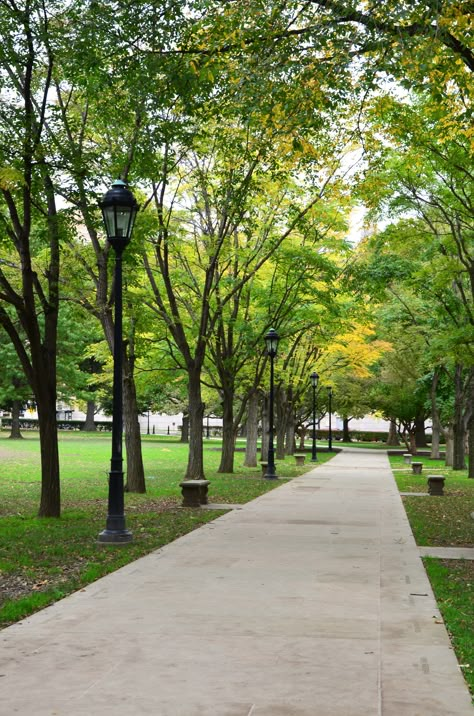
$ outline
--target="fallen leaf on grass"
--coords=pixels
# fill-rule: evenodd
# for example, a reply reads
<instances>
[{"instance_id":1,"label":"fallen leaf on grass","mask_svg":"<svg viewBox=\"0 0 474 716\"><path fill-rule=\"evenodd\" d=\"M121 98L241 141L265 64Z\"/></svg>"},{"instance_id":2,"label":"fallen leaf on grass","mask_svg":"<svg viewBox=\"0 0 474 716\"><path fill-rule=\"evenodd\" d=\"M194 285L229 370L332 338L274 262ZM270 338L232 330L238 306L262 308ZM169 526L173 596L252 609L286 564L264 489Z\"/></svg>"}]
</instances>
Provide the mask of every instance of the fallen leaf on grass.
<instances>
[{"instance_id":1,"label":"fallen leaf on grass","mask_svg":"<svg viewBox=\"0 0 474 716\"><path fill-rule=\"evenodd\" d=\"M49 583L49 580L41 580L33 585L32 588L33 591L37 591L39 590L45 585Z\"/></svg>"}]
</instances>

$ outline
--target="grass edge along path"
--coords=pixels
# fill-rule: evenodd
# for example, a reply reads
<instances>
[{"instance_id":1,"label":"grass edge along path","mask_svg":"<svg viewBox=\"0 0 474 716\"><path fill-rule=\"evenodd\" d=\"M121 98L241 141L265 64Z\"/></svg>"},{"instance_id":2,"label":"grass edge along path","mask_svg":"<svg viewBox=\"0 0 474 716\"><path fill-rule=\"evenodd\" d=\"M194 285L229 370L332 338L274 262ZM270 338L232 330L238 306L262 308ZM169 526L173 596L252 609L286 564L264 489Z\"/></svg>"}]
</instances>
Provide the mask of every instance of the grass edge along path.
<instances>
[{"instance_id":1,"label":"grass edge along path","mask_svg":"<svg viewBox=\"0 0 474 716\"><path fill-rule=\"evenodd\" d=\"M438 606L447 630L462 672L470 691L474 703L474 601L473 597L474 577L474 560L446 560L428 557L423 559L424 566L431 584Z\"/></svg>"},{"instance_id":2,"label":"grass edge along path","mask_svg":"<svg viewBox=\"0 0 474 716\"><path fill-rule=\"evenodd\" d=\"M454 472L441 461L435 461L423 456L416 456L416 461L423 463L423 472L419 477L412 474L411 466L403 464L403 456L390 456L390 462L397 485L401 492L414 492L427 493L427 474L441 474L446 477L445 495L441 497L423 496L402 496L403 504L417 545L452 547L461 546L474 547L474 523L471 514L474 510L474 480L467 478L467 470ZM462 672L474 700L474 561L445 559L427 557L422 560Z\"/></svg>"}]
</instances>

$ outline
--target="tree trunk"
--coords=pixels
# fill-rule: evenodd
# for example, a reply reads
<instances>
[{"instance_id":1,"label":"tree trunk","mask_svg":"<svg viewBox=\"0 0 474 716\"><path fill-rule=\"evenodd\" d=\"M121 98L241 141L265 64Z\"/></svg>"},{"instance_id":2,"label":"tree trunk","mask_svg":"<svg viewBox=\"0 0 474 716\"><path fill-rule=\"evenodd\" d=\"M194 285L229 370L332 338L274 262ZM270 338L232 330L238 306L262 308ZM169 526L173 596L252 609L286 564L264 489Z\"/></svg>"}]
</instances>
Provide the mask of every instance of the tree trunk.
<instances>
[{"instance_id":1,"label":"tree trunk","mask_svg":"<svg viewBox=\"0 0 474 716\"><path fill-rule=\"evenodd\" d=\"M469 444L468 448L469 452L468 453L469 457L468 470L468 477L474 480L474 417L471 413L471 418L469 424Z\"/></svg>"},{"instance_id":2,"label":"tree trunk","mask_svg":"<svg viewBox=\"0 0 474 716\"><path fill-rule=\"evenodd\" d=\"M397 428L396 421L391 418L388 435L386 443L387 446L399 446L400 444Z\"/></svg>"},{"instance_id":3,"label":"tree trunk","mask_svg":"<svg viewBox=\"0 0 474 716\"><path fill-rule=\"evenodd\" d=\"M22 403L18 400L13 400L11 410L12 417L11 430L9 437L11 439L22 439L20 428L20 412Z\"/></svg>"},{"instance_id":4,"label":"tree trunk","mask_svg":"<svg viewBox=\"0 0 474 716\"><path fill-rule=\"evenodd\" d=\"M189 411L188 411L184 413L183 412L182 422L182 426L180 442L183 443L188 444L189 442Z\"/></svg>"},{"instance_id":5,"label":"tree trunk","mask_svg":"<svg viewBox=\"0 0 474 716\"><path fill-rule=\"evenodd\" d=\"M293 455L296 450L295 427L295 420L293 410L290 404L290 411L287 416L286 435L286 455Z\"/></svg>"},{"instance_id":6,"label":"tree trunk","mask_svg":"<svg viewBox=\"0 0 474 716\"><path fill-rule=\"evenodd\" d=\"M431 448L430 458L435 459L440 459L440 447L441 425L436 400L437 387L439 379L438 371L436 370L433 376L430 394L431 396L432 433Z\"/></svg>"},{"instance_id":7,"label":"tree trunk","mask_svg":"<svg viewBox=\"0 0 474 716\"><path fill-rule=\"evenodd\" d=\"M472 367L471 369L469 391L468 395L469 405L469 410L468 414L469 416L467 424L468 446L468 478L474 479L474 370Z\"/></svg>"},{"instance_id":8,"label":"tree trunk","mask_svg":"<svg viewBox=\"0 0 474 716\"><path fill-rule=\"evenodd\" d=\"M41 484L41 495L39 513L39 517L59 517L61 509L60 498L60 484L59 461L55 396L43 396L38 394L35 396L37 405L40 440L41 466L42 479Z\"/></svg>"},{"instance_id":9,"label":"tree trunk","mask_svg":"<svg viewBox=\"0 0 474 716\"><path fill-rule=\"evenodd\" d=\"M303 452L305 449L305 445L306 427L303 425L301 425L298 432L299 432L299 447L298 449Z\"/></svg>"},{"instance_id":10,"label":"tree trunk","mask_svg":"<svg viewBox=\"0 0 474 716\"><path fill-rule=\"evenodd\" d=\"M125 355L124 360L123 405L124 434L125 438L127 471L126 484L125 488L127 492L142 493L146 493L146 488L142 455L140 427L138 417L138 410L136 394L136 387L129 361Z\"/></svg>"},{"instance_id":11,"label":"tree trunk","mask_svg":"<svg viewBox=\"0 0 474 716\"><path fill-rule=\"evenodd\" d=\"M276 398L276 444L276 452L275 457L280 460L284 460L285 456L286 417L287 413L287 391L283 387L279 386L275 392Z\"/></svg>"},{"instance_id":12,"label":"tree trunk","mask_svg":"<svg viewBox=\"0 0 474 716\"><path fill-rule=\"evenodd\" d=\"M453 456L454 446L453 435L453 431L451 425L444 431L444 435L446 444L445 461L445 465L449 467L453 466Z\"/></svg>"},{"instance_id":13,"label":"tree trunk","mask_svg":"<svg viewBox=\"0 0 474 716\"><path fill-rule=\"evenodd\" d=\"M262 428L261 445L261 455L260 460L264 462L268 461L269 437L269 424L268 420L269 404L269 399L268 395L265 395L262 402L261 417L262 415L261 424Z\"/></svg>"},{"instance_id":14,"label":"tree trunk","mask_svg":"<svg viewBox=\"0 0 474 716\"><path fill-rule=\"evenodd\" d=\"M417 417L415 420L415 440L417 448L422 447L426 447L427 445L426 435L425 428L425 422L424 417Z\"/></svg>"},{"instance_id":15,"label":"tree trunk","mask_svg":"<svg viewBox=\"0 0 474 716\"><path fill-rule=\"evenodd\" d=\"M248 402L248 412L246 424L246 446L244 466L249 467L257 467L257 452L258 430L258 394L255 390L250 396Z\"/></svg>"},{"instance_id":16,"label":"tree trunk","mask_svg":"<svg viewBox=\"0 0 474 716\"><path fill-rule=\"evenodd\" d=\"M189 409L189 449L187 469L184 480L201 480L205 479L203 463L203 421L205 406L202 400L200 374L200 369L188 369L188 387ZM184 417L183 419L183 428L184 426Z\"/></svg>"},{"instance_id":17,"label":"tree trunk","mask_svg":"<svg viewBox=\"0 0 474 716\"><path fill-rule=\"evenodd\" d=\"M409 430L409 451L412 455L416 455L417 453L416 431L416 429L414 428Z\"/></svg>"},{"instance_id":18,"label":"tree trunk","mask_svg":"<svg viewBox=\"0 0 474 716\"><path fill-rule=\"evenodd\" d=\"M235 439L234 425L233 402L234 397L233 392L233 386L226 386L223 391L223 414L222 418L223 422L223 438L220 464L218 469L218 473L234 473L234 461Z\"/></svg>"},{"instance_id":19,"label":"tree trunk","mask_svg":"<svg viewBox=\"0 0 474 716\"><path fill-rule=\"evenodd\" d=\"M349 430L349 422L352 418L343 418L343 441L346 442L351 442L351 438Z\"/></svg>"},{"instance_id":20,"label":"tree trunk","mask_svg":"<svg viewBox=\"0 0 474 716\"><path fill-rule=\"evenodd\" d=\"M96 406L94 400L87 400L86 416L85 421L82 427L82 431L92 432L96 431L95 416L95 410Z\"/></svg>"},{"instance_id":21,"label":"tree trunk","mask_svg":"<svg viewBox=\"0 0 474 716\"><path fill-rule=\"evenodd\" d=\"M432 426L431 450L430 455L431 459L440 459L440 427L438 421L433 420Z\"/></svg>"},{"instance_id":22,"label":"tree trunk","mask_svg":"<svg viewBox=\"0 0 474 716\"><path fill-rule=\"evenodd\" d=\"M465 469L465 429L463 411L463 397L462 374L462 366L457 365L455 375L455 401L453 427L453 456L452 469L457 471Z\"/></svg>"}]
</instances>

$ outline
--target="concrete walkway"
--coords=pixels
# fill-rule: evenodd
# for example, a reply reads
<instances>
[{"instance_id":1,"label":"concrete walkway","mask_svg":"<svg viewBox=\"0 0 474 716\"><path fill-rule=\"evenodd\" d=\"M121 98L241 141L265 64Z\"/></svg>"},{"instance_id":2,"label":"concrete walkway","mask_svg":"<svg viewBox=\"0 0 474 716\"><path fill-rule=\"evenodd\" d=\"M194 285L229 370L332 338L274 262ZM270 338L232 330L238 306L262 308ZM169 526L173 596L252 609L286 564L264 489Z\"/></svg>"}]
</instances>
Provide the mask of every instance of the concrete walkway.
<instances>
[{"instance_id":1,"label":"concrete walkway","mask_svg":"<svg viewBox=\"0 0 474 716\"><path fill-rule=\"evenodd\" d=\"M152 716L474 716L468 691L441 620L384 453L355 450L341 452L331 461L128 566L0 634L0 714L7 716Z\"/></svg>"}]
</instances>

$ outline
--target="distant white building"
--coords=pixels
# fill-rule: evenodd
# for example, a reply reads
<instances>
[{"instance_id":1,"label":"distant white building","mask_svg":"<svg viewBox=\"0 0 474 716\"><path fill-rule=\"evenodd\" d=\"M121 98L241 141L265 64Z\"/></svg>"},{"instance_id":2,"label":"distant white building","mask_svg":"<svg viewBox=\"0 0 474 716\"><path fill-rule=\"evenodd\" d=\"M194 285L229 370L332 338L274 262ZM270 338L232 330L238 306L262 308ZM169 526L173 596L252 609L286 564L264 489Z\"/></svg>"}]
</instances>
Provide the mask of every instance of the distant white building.
<instances>
[{"instance_id":1,"label":"distant white building","mask_svg":"<svg viewBox=\"0 0 474 716\"><path fill-rule=\"evenodd\" d=\"M149 411L139 416L140 432L144 434L158 434L181 435L183 416L182 412L172 415ZM384 432L389 432L390 422L373 415L368 415L363 418L355 418L350 420L349 431ZM65 403L57 402L57 420L62 421L84 421L86 417L85 413ZM211 436L214 429L222 428L222 419L214 416L205 416L203 424L204 433L208 430ZM332 414L331 421L332 430L343 430L343 420L336 414ZM23 413L22 418L26 419L37 420L37 411L29 406ZM329 414L326 413L317 426L323 430L329 430ZM112 422L112 417L99 412L95 416L96 422ZM3 412L4 417L11 417L9 413ZM427 424L428 433L431 425Z\"/></svg>"}]
</instances>

